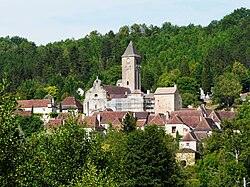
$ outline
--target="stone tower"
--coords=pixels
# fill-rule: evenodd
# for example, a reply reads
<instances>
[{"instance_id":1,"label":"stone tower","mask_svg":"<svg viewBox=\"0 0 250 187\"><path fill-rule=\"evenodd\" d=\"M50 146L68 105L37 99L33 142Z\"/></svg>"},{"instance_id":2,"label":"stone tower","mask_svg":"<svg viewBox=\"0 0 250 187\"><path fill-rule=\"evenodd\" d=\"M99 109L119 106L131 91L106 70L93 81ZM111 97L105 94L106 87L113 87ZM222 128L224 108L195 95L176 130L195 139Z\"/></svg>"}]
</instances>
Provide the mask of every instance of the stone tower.
<instances>
[{"instance_id":1,"label":"stone tower","mask_svg":"<svg viewBox=\"0 0 250 187\"><path fill-rule=\"evenodd\" d=\"M129 88L132 91L137 90L141 90L141 73L140 58L141 58L136 49L133 45L132 40L127 47L123 55L122 56L122 86L125 87Z\"/></svg>"}]
</instances>

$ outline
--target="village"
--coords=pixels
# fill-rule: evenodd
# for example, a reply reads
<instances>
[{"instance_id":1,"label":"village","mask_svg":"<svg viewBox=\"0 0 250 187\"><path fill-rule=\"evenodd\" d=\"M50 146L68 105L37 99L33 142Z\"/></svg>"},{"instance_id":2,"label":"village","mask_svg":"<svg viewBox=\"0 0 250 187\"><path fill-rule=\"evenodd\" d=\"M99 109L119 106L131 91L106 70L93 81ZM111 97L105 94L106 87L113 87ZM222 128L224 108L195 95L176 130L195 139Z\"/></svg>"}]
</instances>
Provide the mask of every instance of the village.
<instances>
[{"instance_id":1,"label":"village","mask_svg":"<svg viewBox=\"0 0 250 187\"><path fill-rule=\"evenodd\" d=\"M180 138L179 143L179 150L176 156L177 160L184 165L194 165L196 160L201 157L200 150L206 137L209 137L212 133L221 131L221 122L226 118L235 118L237 112L233 110L229 111L223 110L219 111L215 111L207 107L203 104L196 108L191 107L187 108L182 108L182 100L176 84L172 87L158 87L153 94L148 90L146 94L141 91L141 73L140 56L132 42L130 42L122 56L122 79L117 81L116 86L110 85L103 85L100 79L97 76L92 87L85 94L85 98L83 103L79 102L75 97L67 97L58 105L55 104L53 98L30 100L18 100L18 108L15 115L28 116L35 114L40 114L45 128L57 128L63 124L69 115L73 115L78 117L80 122L85 125L86 132L98 131L106 135L111 127L118 131L122 129L122 123L125 116L129 113L135 118L137 128L142 130L147 126L155 124L160 128L164 129L166 133L171 135L175 138ZM51 117L51 113L58 115ZM205 100L204 94L200 96Z\"/></svg>"}]
</instances>

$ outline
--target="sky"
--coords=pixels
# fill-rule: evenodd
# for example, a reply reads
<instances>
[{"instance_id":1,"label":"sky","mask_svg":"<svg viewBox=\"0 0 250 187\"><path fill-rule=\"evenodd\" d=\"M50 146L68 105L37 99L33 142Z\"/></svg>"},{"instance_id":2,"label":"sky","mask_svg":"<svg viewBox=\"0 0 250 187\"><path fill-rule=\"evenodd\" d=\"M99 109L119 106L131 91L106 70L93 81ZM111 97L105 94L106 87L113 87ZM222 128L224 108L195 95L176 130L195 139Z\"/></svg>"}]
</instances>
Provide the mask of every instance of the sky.
<instances>
[{"instance_id":1,"label":"sky","mask_svg":"<svg viewBox=\"0 0 250 187\"><path fill-rule=\"evenodd\" d=\"M250 8L250 0L125 0L121 1L117 0L0 0L0 37L13 36L18 36L26 38L30 41L34 42L38 45L44 45L51 42L65 40L69 38L79 39L84 37L92 31L96 30L103 35L113 29L115 33L119 31L119 28L125 25L132 26L134 23L141 24L161 26L165 22L169 22L175 25L181 26L190 24L206 26L213 20L219 20L231 13L236 9L241 7Z\"/></svg>"}]
</instances>

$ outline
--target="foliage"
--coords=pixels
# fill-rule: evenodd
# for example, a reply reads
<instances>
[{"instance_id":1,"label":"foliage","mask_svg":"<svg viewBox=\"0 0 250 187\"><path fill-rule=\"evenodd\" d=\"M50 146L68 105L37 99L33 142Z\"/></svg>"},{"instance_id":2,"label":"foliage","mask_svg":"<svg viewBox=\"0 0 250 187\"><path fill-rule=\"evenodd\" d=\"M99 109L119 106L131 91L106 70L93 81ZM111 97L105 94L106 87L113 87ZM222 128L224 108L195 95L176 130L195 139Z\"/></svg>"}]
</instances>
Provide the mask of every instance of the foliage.
<instances>
[{"instance_id":1,"label":"foliage","mask_svg":"<svg viewBox=\"0 0 250 187\"><path fill-rule=\"evenodd\" d=\"M1 80L0 85L0 149L1 147L0 156L0 182L1 186L15 186L15 172L17 161L17 160L19 153L18 149L19 145L18 126L16 119L13 113L17 104L15 97L11 94L6 91L8 87L9 84L6 77Z\"/></svg>"},{"instance_id":2,"label":"foliage","mask_svg":"<svg viewBox=\"0 0 250 187\"><path fill-rule=\"evenodd\" d=\"M38 46L24 38L18 37L10 37L0 38L0 79L4 71L10 75L10 90L17 90L18 97L22 99L27 99L42 98L48 94L44 89L55 86L58 90L52 93L58 103L67 96L78 96L75 91L80 87L86 90L92 86L93 79L98 75L104 84L115 84L117 80L121 77L121 57L129 42L132 40L141 56L142 76L142 91L155 90L156 87L169 86L173 86L180 77L187 77L194 78L197 82L199 87L202 87L205 93L210 93L212 88L217 82L217 78L231 68L235 74L241 75L239 80L244 92L249 91L248 85L250 81L249 70L249 31L250 29L249 18L250 9L240 8L218 21L214 20L206 27L191 24L186 26L177 26L167 22L158 27L153 25L137 24L121 27L117 33L111 31L103 35L95 31L78 40L70 39L45 45Z\"/></svg>"},{"instance_id":3,"label":"foliage","mask_svg":"<svg viewBox=\"0 0 250 187\"><path fill-rule=\"evenodd\" d=\"M122 131L128 133L132 132L136 130L136 120L132 115L130 112L127 112L123 120L122 121Z\"/></svg>"},{"instance_id":4,"label":"foliage","mask_svg":"<svg viewBox=\"0 0 250 187\"><path fill-rule=\"evenodd\" d=\"M218 81L215 85L212 91L213 93L213 100L216 102L221 103L226 106L231 106L234 102L235 98L238 98L240 93L242 89L242 87L240 83L235 75L231 73L227 73L220 76Z\"/></svg>"},{"instance_id":5,"label":"foliage","mask_svg":"<svg viewBox=\"0 0 250 187\"><path fill-rule=\"evenodd\" d=\"M90 149L90 145L88 142L84 129L72 120L67 123L54 130L50 132L41 132L37 134L33 134L22 146L22 155L18 169L18 182L24 186L38 185L47 186L51 186L70 185L71 180L79 176L87 158L87 154Z\"/></svg>"},{"instance_id":6,"label":"foliage","mask_svg":"<svg viewBox=\"0 0 250 187\"><path fill-rule=\"evenodd\" d=\"M125 145L125 149L126 153L124 160L124 169L126 174L126 178L124 182L124 186L177 186L177 166L175 165L175 161L173 151L168 148L166 144L172 144L170 137L166 136L164 130L160 129L155 125L145 128L146 131L138 130L128 135L128 139Z\"/></svg>"},{"instance_id":7,"label":"foliage","mask_svg":"<svg viewBox=\"0 0 250 187\"><path fill-rule=\"evenodd\" d=\"M17 118L17 122L20 127L22 132L23 132L25 137L27 137L31 136L31 134L35 132L39 132L43 130L44 128L44 123L45 122L41 121L40 116L32 115L30 116L18 116Z\"/></svg>"},{"instance_id":8,"label":"foliage","mask_svg":"<svg viewBox=\"0 0 250 187\"><path fill-rule=\"evenodd\" d=\"M198 168L199 179L201 183L201 186L243 186L243 178L245 177L248 182L249 180L249 174L250 169L249 160L249 148L250 142L248 137L250 132L249 124L249 113L250 105L247 100L239 110L237 116L235 120L226 120L221 124L223 131L218 133L213 133L212 136L207 139L206 143L204 159L199 162L197 166Z\"/></svg>"}]
</instances>

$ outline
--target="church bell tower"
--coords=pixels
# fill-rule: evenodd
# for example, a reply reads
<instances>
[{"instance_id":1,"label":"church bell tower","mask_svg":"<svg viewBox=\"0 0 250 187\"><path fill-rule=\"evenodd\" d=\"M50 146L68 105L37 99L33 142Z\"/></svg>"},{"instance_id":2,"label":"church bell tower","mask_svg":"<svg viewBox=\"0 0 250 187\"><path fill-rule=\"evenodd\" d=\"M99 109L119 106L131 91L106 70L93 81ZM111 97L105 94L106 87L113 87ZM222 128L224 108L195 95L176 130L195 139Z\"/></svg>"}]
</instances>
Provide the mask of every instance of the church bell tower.
<instances>
[{"instance_id":1,"label":"church bell tower","mask_svg":"<svg viewBox=\"0 0 250 187\"><path fill-rule=\"evenodd\" d=\"M136 49L133 45L132 40L127 47L123 55L122 56L122 86L125 87L129 88L132 91L137 90L141 90L141 73L140 58L141 58Z\"/></svg>"}]
</instances>

